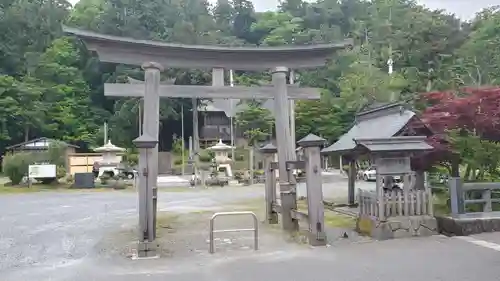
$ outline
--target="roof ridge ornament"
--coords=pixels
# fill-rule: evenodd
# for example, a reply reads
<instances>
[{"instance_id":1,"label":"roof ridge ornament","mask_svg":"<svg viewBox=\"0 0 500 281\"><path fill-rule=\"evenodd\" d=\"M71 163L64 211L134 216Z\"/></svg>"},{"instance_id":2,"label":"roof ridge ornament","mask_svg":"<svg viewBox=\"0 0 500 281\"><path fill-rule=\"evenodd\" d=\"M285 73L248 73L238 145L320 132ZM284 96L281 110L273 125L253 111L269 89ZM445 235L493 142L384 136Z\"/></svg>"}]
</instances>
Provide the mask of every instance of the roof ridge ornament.
<instances>
[{"instance_id":1,"label":"roof ridge ornament","mask_svg":"<svg viewBox=\"0 0 500 281\"><path fill-rule=\"evenodd\" d=\"M394 103L390 103L384 104L380 106L357 113L355 117L357 121L359 121L376 118L377 117L384 116L396 113L396 112L401 115L406 111L406 109L403 102L394 102Z\"/></svg>"}]
</instances>

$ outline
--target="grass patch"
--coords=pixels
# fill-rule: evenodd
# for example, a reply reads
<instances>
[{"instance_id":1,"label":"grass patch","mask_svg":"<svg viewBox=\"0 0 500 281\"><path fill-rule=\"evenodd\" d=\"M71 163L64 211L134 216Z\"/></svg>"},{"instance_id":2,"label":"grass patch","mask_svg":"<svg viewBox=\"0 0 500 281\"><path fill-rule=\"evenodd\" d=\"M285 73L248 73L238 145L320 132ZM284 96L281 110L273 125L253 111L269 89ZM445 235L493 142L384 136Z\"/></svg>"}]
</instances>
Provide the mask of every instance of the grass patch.
<instances>
[{"instance_id":1,"label":"grass patch","mask_svg":"<svg viewBox=\"0 0 500 281\"><path fill-rule=\"evenodd\" d=\"M11 193L15 194L22 193L30 193L48 191L69 190L70 186L65 184L49 185L39 184L35 184L30 187L26 186L11 186L7 185L3 184L5 185L0 185L0 193L7 193L7 194Z\"/></svg>"},{"instance_id":2,"label":"grass patch","mask_svg":"<svg viewBox=\"0 0 500 281\"><path fill-rule=\"evenodd\" d=\"M160 237L164 234L166 234L175 232L175 225L177 221L178 223L179 215L177 214L173 214L169 212L159 212L157 215L156 222L157 236Z\"/></svg>"},{"instance_id":3,"label":"grass patch","mask_svg":"<svg viewBox=\"0 0 500 281\"><path fill-rule=\"evenodd\" d=\"M354 229L356 225L356 222L354 218L346 215L338 214L331 212L325 212L325 218L324 216L326 226L334 228L343 228Z\"/></svg>"},{"instance_id":4,"label":"grass patch","mask_svg":"<svg viewBox=\"0 0 500 281\"><path fill-rule=\"evenodd\" d=\"M451 211L449 205L449 197L447 193L441 193L439 194L434 194L433 199L434 214L437 215L447 215L451 213Z\"/></svg>"},{"instance_id":5,"label":"grass patch","mask_svg":"<svg viewBox=\"0 0 500 281\"><path fill-rule=\"evenodd\" d=\"M205 191L208 189L202 188L198 188L180 187L166 187L164 188L159 188L158 190L162 192L170 192L174 193L189 192L198 192Z\"/></svg>"},{"instance_id":6,"label":"grass patch","mask_svg":"<svg viewBox=\"0 0 500 281\"><path fill-rule=\"evenodd\" d=\"M73 188L71 184L59 183L61 184L46 185L48 184L34 184L29 187L25 185L0 185L0 194L21 194L25 193L48 192L68 192L81 191L100 192L115 191L112 187L107 187L100 185L98 185L94 188L81 189ZM135 189L126 187L126 189L121 189L116 191L131 191Z\"/></svg>"},{"instance_id":7,"label":"grass patch","mask_svg":"<svg viewBox=\"0 0 500 281\"><path fill-rule=\"evenodd\" d=\"M325 209L324 217L325 223L326 226L334 228L345 228L354 229L356 224L356 222L354 218L350 216L339 214ZM297 207L298 211L304 212L307 213L308 209L307 200L297 200Z\"/></svg>"},{"instance_id":8,"label":"grass patch","mask_svg":"<svg viewBox=\"0 0 500 281\"><path fill-rule=\"evenodd\" d=\"M252 198L254 199L243 200L238 202L232 203L228 206L224 206L224 211L251 211L257 214L260 212L264 212L265 208L265 199L263 198Z\"/></svg>"}]
</instances>

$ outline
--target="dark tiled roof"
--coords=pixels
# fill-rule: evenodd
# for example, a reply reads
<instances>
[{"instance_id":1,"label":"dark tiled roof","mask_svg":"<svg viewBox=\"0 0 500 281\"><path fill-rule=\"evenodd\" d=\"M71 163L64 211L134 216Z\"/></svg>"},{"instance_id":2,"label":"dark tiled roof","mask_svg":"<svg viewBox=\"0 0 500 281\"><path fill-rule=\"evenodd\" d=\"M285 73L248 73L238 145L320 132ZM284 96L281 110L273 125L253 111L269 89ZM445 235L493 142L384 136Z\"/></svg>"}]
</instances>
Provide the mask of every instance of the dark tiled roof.
<instances>
[{"instance_id":1,"label":"dark tiled roof","mask_svg":"<svg viewBox=\"0 0 500 281\"><path fill-rule=\"evenodd\" d=\"M356 121L353 127L336 142L330 146L321 151L326 153L339 152L347 152L355 149L356 145L354 139L366 139L389 138L395 136L415 115L415 113L404 108L402 104L398 103L394 103L361 112L356 115Z\"/></svg>"}]
</instances>

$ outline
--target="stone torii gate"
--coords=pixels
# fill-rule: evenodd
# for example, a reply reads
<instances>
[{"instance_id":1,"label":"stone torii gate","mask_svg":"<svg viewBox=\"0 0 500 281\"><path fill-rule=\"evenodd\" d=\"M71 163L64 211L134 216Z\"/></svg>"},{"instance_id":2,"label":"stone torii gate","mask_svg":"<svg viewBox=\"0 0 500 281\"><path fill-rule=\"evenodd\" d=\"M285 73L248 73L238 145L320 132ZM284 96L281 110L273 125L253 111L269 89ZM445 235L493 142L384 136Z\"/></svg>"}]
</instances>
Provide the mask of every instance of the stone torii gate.
<instances>
[{"instance_id":1,"label":"stone torii gate","mask_svg":"<svg viewBox=\"0 0 500 281\"><path fill-rule=\"evenodd\" d=\"M164 67L202 69L218 69L212 74L217 77L213 82L212 92L235 93L235 87L229 88L222 87L223 69L248 70L271 70L273 87L269 87L268 93L260 96L274 96L275 113L280 189L283 212L289 214L296 208L295 180L291 172L287 171L287 162L295 162L295 145L292 141L289 123L290 117L288 102L288 89L286 75L290 69L312 68L323 66L331 55L336 51L353 45L353 40L348 40L338 43L301 46L269 47L240 47L200 46L166 43L105 35L63 26L63 31L67 34L76 36L83 40L89 50L96 51L101 61L106 62L141 66L145 72L144 87L140 87L144 94L144 133L134 141L141 150L139 164L139 206L140 228L138 255L144 257L156 255L155 234L155 194L158 165L159 101L161 89L167 87L164 91L171 91L175 88L160 85L160 73ZM288 215L283 217L283 228L290 230L298 229L298 221ZM249 96L253 92L265 92L266 87L244 89ZM179 89L177 94L190 91L180 90L188 86L173 86ZM131 89L127 87L122 93L132 93Z\"/></svg>"}]
</instances>

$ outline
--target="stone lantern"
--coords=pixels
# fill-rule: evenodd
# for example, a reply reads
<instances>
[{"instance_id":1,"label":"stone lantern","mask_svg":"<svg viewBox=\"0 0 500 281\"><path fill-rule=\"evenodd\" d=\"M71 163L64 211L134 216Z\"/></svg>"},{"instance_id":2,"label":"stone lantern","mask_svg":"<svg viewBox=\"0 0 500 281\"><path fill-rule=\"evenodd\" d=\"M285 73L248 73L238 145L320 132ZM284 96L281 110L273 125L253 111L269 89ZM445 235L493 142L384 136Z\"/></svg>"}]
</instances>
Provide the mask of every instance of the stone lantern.
<instances>
[{"instance_id":1,"label":"stone lantern","mask_svg":"<svg viewBox=\"0 0 500 281\"><path fill-rule=\"evenodd\" d=\"M217 144L213 146L208 148L208 150L214 151L215 155L215 162L218 164L222 164L227 163L233 161L229 158L228 153L232 150L232 146L227 145L222 142L222 140L220 140Z\"/></svg>"},{"instance_id":2,"label":"stone lantern","mask_svg":"<svg viewBox=\"0 0 500 281\"><path fill-rule=\"evenodd\" d=\"M108 143L103 146L94 149L95 152L101 152L103 153L103 157L101 162L99 163L105 165L114 164L116 165L120 163L120 161L118 157L117 156L118 153L126 151L125 150L125 148L118 147L112 144L110 139Z\"/></svg>"},{"instance_id":3,"label":"stone lantern","mask_svg":"<svg viewBox=\"0 0 500 281\"><path fill-rule=\"evenodd\" d=\"M208 150L210 150L214 152L215 156L214 158L215 162L219 168L222 168L226 170L226 174L228 177L232 177L232 171L230 163L235 159L233 159L229 158L229 152L234 148L231 146L227 145L222 142L222 140L220 140L217 144L213 146L208 148Z\"/></svg>"}]
</instances>

